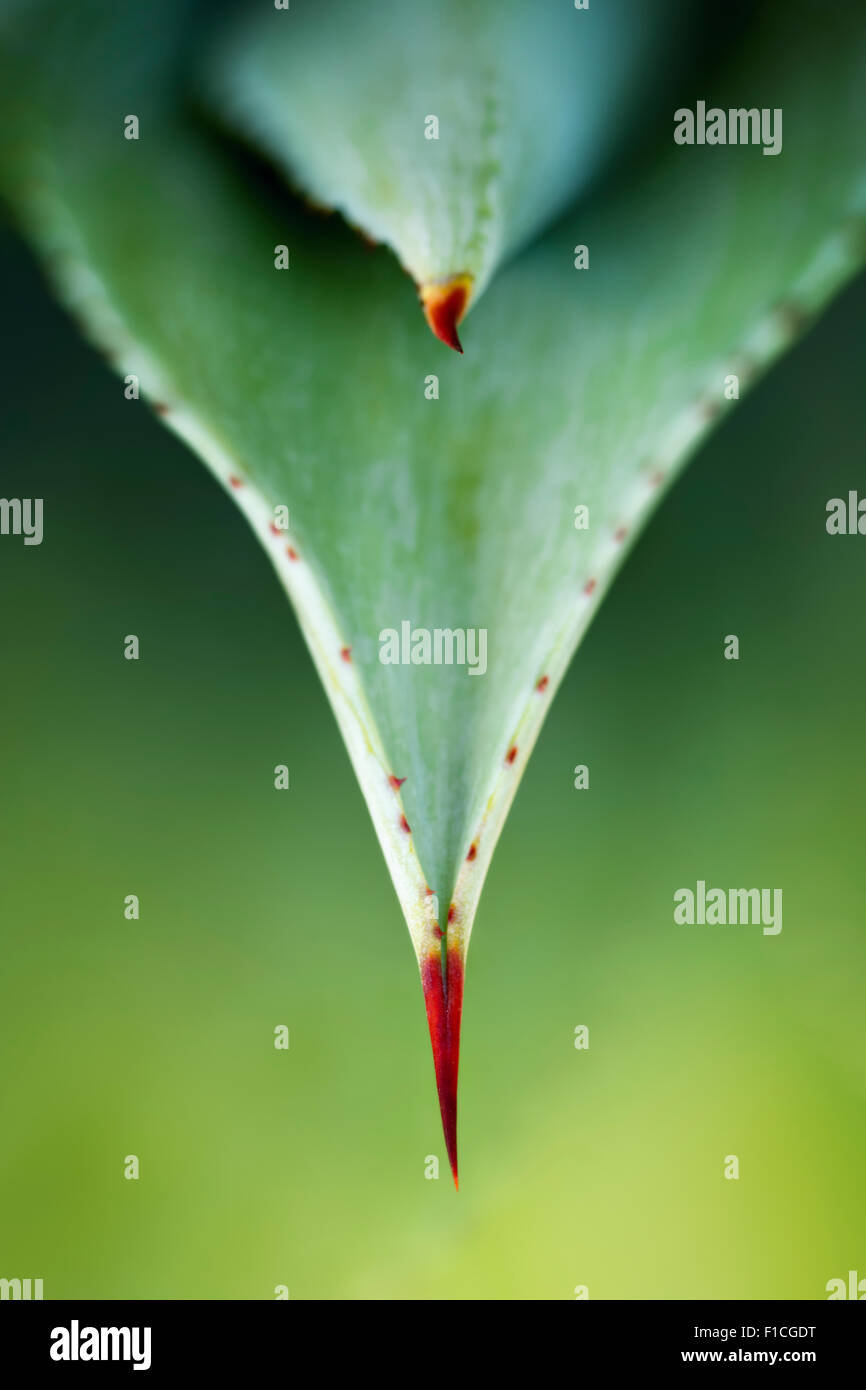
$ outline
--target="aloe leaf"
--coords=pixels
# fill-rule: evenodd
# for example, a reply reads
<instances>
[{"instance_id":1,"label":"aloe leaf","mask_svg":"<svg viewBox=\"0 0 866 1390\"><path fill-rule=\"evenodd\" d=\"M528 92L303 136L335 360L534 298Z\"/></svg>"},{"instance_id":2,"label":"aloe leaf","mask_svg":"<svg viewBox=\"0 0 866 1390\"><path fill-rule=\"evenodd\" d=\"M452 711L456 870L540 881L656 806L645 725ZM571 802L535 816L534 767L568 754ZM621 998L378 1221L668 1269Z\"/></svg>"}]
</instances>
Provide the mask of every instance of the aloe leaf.
<instances>
[{"instance_id":1,"label":"aloe leaf","mask_svg":"<svg viewBox=\"0 0 866 1390\"><path fill-rule=\"evenodd\" d=\"M133 373L167 425L189 443L244 512L290 597L340 726L403 909L422 974L447 1146L456 1177L456 1092L463 972L474 915L495 844L555 688L620 564L655 504L712 424L730 408L725 378L749 384L863 261L866 202L866 46L860 9L788 4L782 44L766 21L707 95L720 105L765 102L785 109L785 150L769 159L757 148L664 147L646 172L566 218L500 274L476 313L477 354L433 359L390 252L369 250L346 227L272 195L187 112L185 80L195 7L153 4L141 33L137 7L84 0L72 10L52 4L20 8L4 28L3 117L17 132L2 174L9 194L69 306L123 374ZM472 677L466 665L382 664L380 633L411 628L487 631L486 672ZM591 247L591 270L574 270L572 248L577 240ZM141 114L140 140L123 140L124 115ZM275 270L274 246L290 247L290 270ZM279 506L291 509L288 534L273 526ZM574 527L577 506L589 508L589 529Z\"/></svg>"},{"instance_id":2,"label":"aloe leaf","mask_svg":"<svg viewBox=\"0 0 866 1390\"><path fill-rule=\"evenodd\" d=\"M290 12L260 6L242 14L217 44L207 83L215 110L273 158L299 188L392 248L416 282L429 324L437 337L462 352L456 326L484 290L496 266L562 209L596 176L645 110L655 75L653 57L671 66L688 22L688 7L665 0L611 0L586 10L554 0L434 0L421 4L382 0L372 6L341 0L312 5L302 0ZM669 23L676 7L681 24Z\"/></svg>"}]
</instances>

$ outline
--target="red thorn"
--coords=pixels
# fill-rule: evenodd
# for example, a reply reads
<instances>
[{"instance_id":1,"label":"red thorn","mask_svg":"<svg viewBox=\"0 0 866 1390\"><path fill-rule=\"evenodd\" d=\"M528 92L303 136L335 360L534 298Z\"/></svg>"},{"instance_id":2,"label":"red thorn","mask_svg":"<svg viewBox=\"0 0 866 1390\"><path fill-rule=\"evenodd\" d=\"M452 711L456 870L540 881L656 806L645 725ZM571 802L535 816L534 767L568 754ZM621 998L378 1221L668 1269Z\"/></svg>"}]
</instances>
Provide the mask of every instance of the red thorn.
<instances>
[{"instance_id":1,"label":"red thorn","mask_svg":"<svg viewBox=\"0 0 866 1390\"><path fill-rule=\"evenodd\" d=\"M281 537L282 533L282 529L277 526L275 522L270 522L270 530L273 535L277 537Z\"/></svg>"},{"instance_id":2,"label":"red thorn","mask_svg":"<svg viewBox=\"0 0 866 1390\"><path fill-rule=\"evenodd\" d=\"M404 814L401 818L400 823L401 827L407 834L411 834L411 829Z\"/></svg>"},{"instance_id":3,"label":"red thorn","mask_svg":"<svg viewBox=\"0 0 866 1390\"><path fill-rule=\"evenodd\" d=\"M516 745L513 745L509 750L505 758L505 762L509 765L513 764L517 755L518 749Z\"/></svg>"},{"instance_id":4,"label":"red thorn","mask_svg":"<svg viewBox=\"0 0 866 1390\"><path fill-rule=\"evenodd\" d=\"M586 596L591 596L596 587L596 579L590 579L586 584L583 591Z\"/></svg>"},{"instance_id":5,"label":"red thorn","mask_svg":"<svg viewBox=\"0 0 866 1390\"><path fill-rule=\"evenodd\" d=\"M243 486L243 480L235 475L231 475L229 478L229 483L233 488L238 489Z\"/></svg>"},{"instance_id":6,"label":"red thorn","mask_svg":"<svg viewBox=\"0 0 866 1390\"><path fill-rule=\"evenodd\" d=\"M351 664L351 652L352 648L349 646L344 646L341 650L341 657L344 662Z\"/></svg>"},{"instance_id":7,"label":"red thorn","mask_svg":"<svg viewBox=\"0 0 866 1390\"><path fill-rule=\"evenodd\" d=\"M287 546L287 552L288 558L292 561L297 561L298 557L297 553L291 546Z\"/></svg>"},{"instance_id":8,"label":"red thorn","mask_svg":"<svg viewBox=\"0 0 866 1390\"><path fill-rule=\"evenodd\" d=\"M450 925L455 920L456 914L456 908L454 903L452 902L449 906L447 918L447 921Z\"/></svg>"},{"instance_id":9,"label":"red thorn","mask_svg":"<svg viewBox=\"0 0 866 1390\"><path fill-rule=\"evenodd\" d=\"M443 936L443 932L441 928L438 923L434 923L433 928L433 932L437 939L441 940Z\"/></svg>"},{"instance_id":10,"label":"red thorn","mask_svg":"<svg viewBox=\"0 0 866 1390\"><path fill-rule=\"evenodd\" d=\"M457 326L465 315L473 283L472 276L458 275L443 283L425 285L420 288L420 296L427 322L436 337L461 355L463 351L457 332Z\"/></svg>"},{"instance_id":11,"label":"red thorn","mask_svg":"<svg viewBox=\"0 0 866 1390\"><path fill-rule=\"evenodd\" d=\"M427 885L425 885L425 892L426 896L433 896L433 890Z\"/></svg>"},{"instance_id":12,"label":"red thorn","mask_svg":"<svg viewBox=\"0 0 866 1390\"><path fill-rule=\"evenodd\" d=\"M403 785L407 778L399 778L393 775L390 775L388 780L392 788L396 791ZM428 889L428 892L433 891Z\"/></svg>"},{"instance_id":13,"label":"red thorn","mask_svg":"<svg viewBox=\"0 0 866 1390\"><path fill-rule=\"evenodd\" d=\"M543 675L538 681L535 688L537 692L542 693L547 689L549 682L549 678L547 675Z\"/></svg>"},{"instance_id":14,"label":"red thorn","mask_svg":"<svg viewBox=\"0 0 866 1390\"><path fill-rule=\"evenodd\" d=\"M424 961L421 971L444 1138L455 1187L459 1188L457 1152L457 1092L464 975L463 961L459 951L453 948L446 952L446 965L444 979L441 955L437 952L431 953Z\"/></svg>"},{"instance_id":15,"label":"red thorn","mask_svg":"<svg viewBox=\"0 0 866 1390\"><path fill-rule=\"evenodd\" d=\"M471 845L466 857L467 861L471 862L476 858L478 846L475 840Z\"/></svg>"}]
</instances>

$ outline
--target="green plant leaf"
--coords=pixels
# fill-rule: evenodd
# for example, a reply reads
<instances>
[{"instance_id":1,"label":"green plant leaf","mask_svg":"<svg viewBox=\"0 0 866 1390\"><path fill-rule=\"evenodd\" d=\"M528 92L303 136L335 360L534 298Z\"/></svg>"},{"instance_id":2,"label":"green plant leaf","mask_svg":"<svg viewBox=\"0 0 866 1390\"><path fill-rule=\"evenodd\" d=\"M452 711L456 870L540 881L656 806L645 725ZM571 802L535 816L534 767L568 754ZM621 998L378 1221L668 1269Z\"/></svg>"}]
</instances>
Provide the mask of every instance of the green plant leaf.
<instances>
[{"instance_id":1,"label":"green plant leaf","mask_svg":"<svg viewBox=\"0 0 866 1390\"><path fill-rule=\"evenodd\" d=\"M477 302L496 266L568 204L599 172L645 111L659 63L669 71L688 28L688 7L660 0L649 8L640 0L612 0L586 11L552 0L445 0L426 5L384 0L367 7L345 0L311 5L302 0L291 12L264 7L245 12L218 43L209 84L216 111L277 161L297 187L393 249L418 285L433 332L457 348L456 326L471 301Z\"/></svg>"},{"instance_id":2,"label":"green plant leaf","mask_svg":"<svg viewBox=\"0 0 866 1390\"><path fill-rule=\"evenodd\" d=\"M406 918L424 981L448 1150L456 1171L456 1080L463 965L481 888L506 814L554 691L627 550L659 498L707 430L731 408L725 379L747 386L863 260L866 199L866 46L861 10L852 5L788 4L781 45L769 21L759 24L707 97L719 105L758 104L784 108L784 150L774 158L755 147L662 147L655 164L562 221L497 277L474 319L477 354L443 358L419 327L399 269L387 249L372 251L338 221L324 222L263 184L188 113L185 83L198 8L154 3L141 33L138 7L84 0L74 8L45 3L16 10L4 26L3 119L17 131L3 170L9 195L73 312L122 373L135 374L167 425L187 440L242 509L286 587L337 717ZM487 631L486 672L472 676L465 665L382 664L380 632L412 628ZM590 246L590 270L573 268L574 243ZM124 117L139 114L139 140L124 140ZM271 529L280 505L290 508L290 532ZM290 269L275 270L274 248L290 249ZM589 508L589 529L574 528L577 506Z\"/></svg>"}]
</instances>

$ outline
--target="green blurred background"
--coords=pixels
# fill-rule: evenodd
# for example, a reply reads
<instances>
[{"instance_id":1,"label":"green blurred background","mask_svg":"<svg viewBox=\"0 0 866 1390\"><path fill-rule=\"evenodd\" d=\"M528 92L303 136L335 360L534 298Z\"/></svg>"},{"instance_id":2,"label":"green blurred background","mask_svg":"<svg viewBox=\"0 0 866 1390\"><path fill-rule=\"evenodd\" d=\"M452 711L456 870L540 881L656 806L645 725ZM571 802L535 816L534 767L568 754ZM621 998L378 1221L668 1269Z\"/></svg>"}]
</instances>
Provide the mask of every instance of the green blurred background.
<instances>
[{"instance_id":1,"label":"green blurred background","mask_svg":"<svg viewBox=\"0 0 866 1390\"><path fill-rule=\"evenodd\" d=\"M444 1156L421 993L409 938L335 724L283 594L247 524L201 466L108 371L49 297L28 255L6 234L0 272L8 335L2 495L45 498L44 545L0 538L5 712L2 737L0 1277L43 1277L46 1298L271 1298L280 1283L296 1298L572 1298L579 1284L594 1298L824 1298L827 1279L866 1269L863 842L864 538L826 535L825 502L863 483L865 282L861 280L721 428L668 498L619 578L555 702L494 860L469 956L461 1083L461 1193L453 1192ZM712 885L783 888L784 930L674 926L671 895L701 877ZM291 791L273 790L274 764L289 764ZM726 633L741 637L739 663L721 657ZM573 790L574 764L590 765L590 790ZM141 660L122 659L125 634L140 636ZM124 920L124 896L140 894L141 920ZM590 1051L574 1050L575 1025L590 1026ZM290 1051L274 1050L275 1025L290 1027ZM124 1180L124 1157L139 1156L140 1181ZM740 1181L724 1180L727 1154L740 1157ZM428 1154L440 1156L440 1180L424 1179Z\"/></svg>"}]
</instances>

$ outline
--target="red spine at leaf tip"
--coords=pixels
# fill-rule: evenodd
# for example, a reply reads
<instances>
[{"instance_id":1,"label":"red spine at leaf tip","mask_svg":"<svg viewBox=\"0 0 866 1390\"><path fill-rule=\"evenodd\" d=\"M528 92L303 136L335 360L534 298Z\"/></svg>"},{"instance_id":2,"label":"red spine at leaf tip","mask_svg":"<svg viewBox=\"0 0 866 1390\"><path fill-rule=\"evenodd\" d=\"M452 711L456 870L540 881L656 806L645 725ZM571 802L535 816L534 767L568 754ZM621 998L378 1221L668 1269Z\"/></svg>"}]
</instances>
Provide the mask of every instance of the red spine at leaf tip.
<instances>
[{"instance_id":1,"label":"red spine at leaf tip","mask_svg":"<svg viewBox=\"0 0 866 1390\"><path fill-rule=\"evenodd\" d=\"M459 353L464 352L457 333L457 327L466 313L473 284L472 277L465 275L458 275L443 283L425 285L420 288L420 296L427 322L431 330L438 339Z\"/></svg>"},{"instance_id":2,"label":"red spine at leaf tip","mask_svg":"<svg viewBox=\"0 0 866 1390\"><path fill-rule=\"evenodd\" d=\"M434 1061L437 1090L446 1148L455 1186L459 1188L457 1150L457 1093L464 970L461 952L455 947L447 949L444 975L441 954L437 951L431 952L422 965L422 980Z\"/></svg>"}]
</instances>

